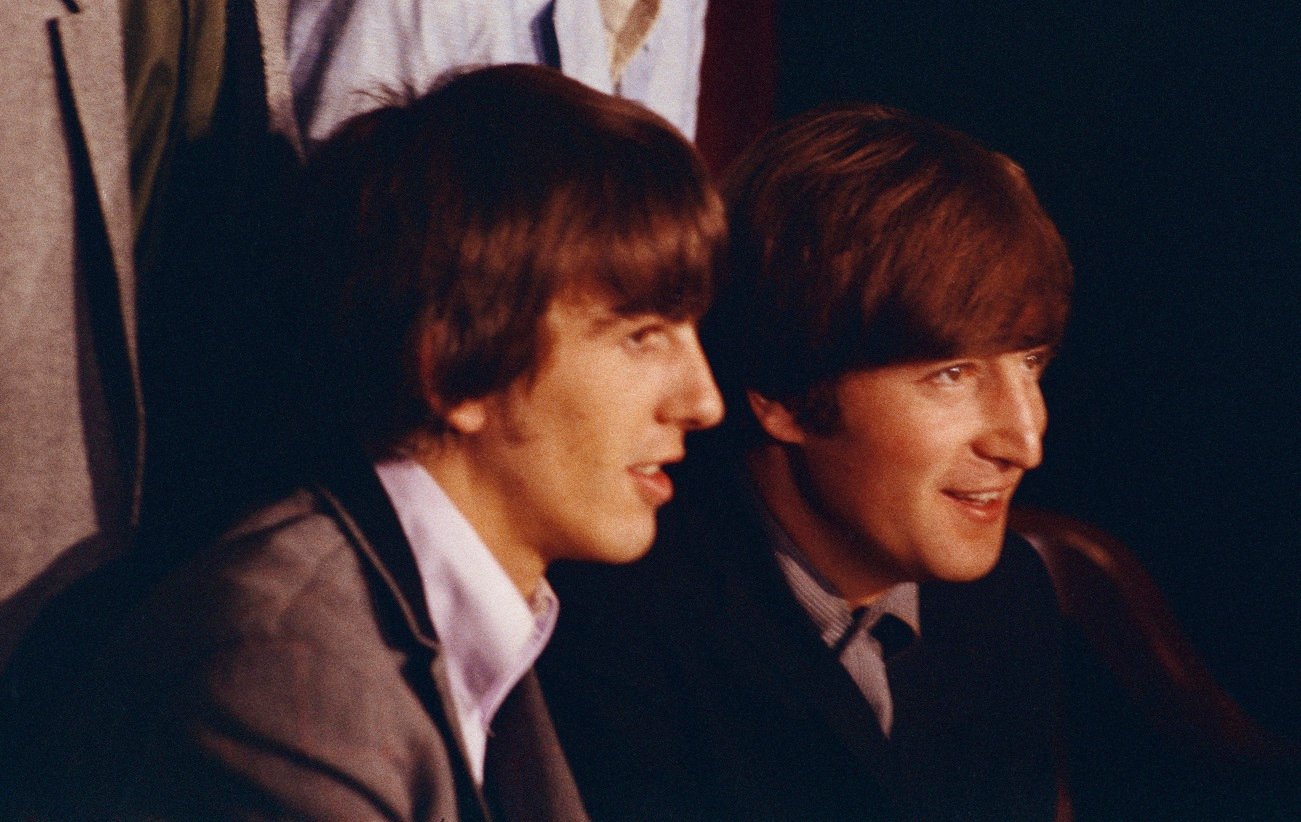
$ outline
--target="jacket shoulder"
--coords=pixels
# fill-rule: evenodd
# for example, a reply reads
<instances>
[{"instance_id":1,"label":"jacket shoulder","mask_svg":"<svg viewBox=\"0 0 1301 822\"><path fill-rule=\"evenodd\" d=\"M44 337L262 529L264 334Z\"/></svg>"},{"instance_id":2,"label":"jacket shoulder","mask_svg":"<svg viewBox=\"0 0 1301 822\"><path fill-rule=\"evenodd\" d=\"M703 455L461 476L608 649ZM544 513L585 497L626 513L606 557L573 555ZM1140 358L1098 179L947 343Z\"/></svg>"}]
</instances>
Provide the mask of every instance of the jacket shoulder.
<instances>
[{"instance_id":1,"label":"jacket shoulder","mask_svg":"<svg viewBox=\"0 0 1301 822\"><path fill-rule=\"evenodd\" d=\"M419 818L424 802L436 817L457 818L464 804L452 763L457 759L444 726L446 713L436 681L437 653L394 628L387 592L330 506L312 489L301 489L252 512L163 583L106 651L100 744L107 754L96 754L85 777L91 785L112 786L105 796L131 812L233 817L258 807L298 818ZM132 762L129 773L122 772L124 757Z\"/></svg>"}]
</instances>

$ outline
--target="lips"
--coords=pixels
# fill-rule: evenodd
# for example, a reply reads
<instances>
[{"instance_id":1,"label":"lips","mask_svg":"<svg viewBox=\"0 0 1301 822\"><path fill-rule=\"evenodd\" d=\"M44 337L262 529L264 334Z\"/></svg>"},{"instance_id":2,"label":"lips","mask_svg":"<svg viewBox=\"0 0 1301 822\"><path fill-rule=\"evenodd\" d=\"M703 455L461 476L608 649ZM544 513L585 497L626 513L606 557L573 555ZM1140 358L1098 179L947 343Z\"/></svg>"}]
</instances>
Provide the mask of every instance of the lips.
<instances>
[{"instance_id":1,"label":"lips","mask_svg":"<svg viewBox=\"0 0 1301 822\"><path fill-rule=\"evenodd\" d=\"M981 522L999 522L1007 507L1014 486L995 489L945 489L942 493L949 498L959 504L960 509L967 515Z\"/></svg>"},{"instance_id":2,"label":"lips","mask_svg":"<svg viewBox=\"0 0 1301 822\"><path fill-rule=\"evenodd\" d=\"M658 507L666 503L673 497L673 485L671 480L662 468L665 463L653 462L636 464L628 469L641 496L653 507ZM666 460L672 462L677 460Z\"/></svg>"},{"instance_id":3,"label":"lips","mask_svg":"<svg viewBox=\"0 0 1301 822\"><path fill-rule=\"evenodd\" d=\"M982 505L995 502L1002 496L1003 491L998 491L969 492L951 491L944 492L959 501Z\"/></svg>"}]
</instances>

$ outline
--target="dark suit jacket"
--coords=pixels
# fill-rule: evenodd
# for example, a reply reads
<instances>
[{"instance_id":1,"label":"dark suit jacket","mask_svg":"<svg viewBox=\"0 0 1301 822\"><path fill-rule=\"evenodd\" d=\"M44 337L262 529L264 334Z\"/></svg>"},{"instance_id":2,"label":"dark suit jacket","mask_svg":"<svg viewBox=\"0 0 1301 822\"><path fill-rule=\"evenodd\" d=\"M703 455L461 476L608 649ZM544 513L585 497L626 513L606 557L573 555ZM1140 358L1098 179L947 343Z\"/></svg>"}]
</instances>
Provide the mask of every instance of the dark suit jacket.
<instances>
[{"instance_id":1,"label":"dark suit jacket","mask_svg":"<svg viewBox=\"0 0 1301 822\"><path fill-rule=\"evenodd\" d=\"M445 662L429 618L411 548L371 467L359 461L316 485L260 509L165 581L130 620L105 653L100 673L106 683L65 796L79 805L68 816L149 818L482 819L495 816L469 776L446 683ZM526 728L512 753L517 766L495 796L503 818L574 819L587 818L531 672L512 697Z\"/></svg>"},{"instance_id":2,"label":"dark suit jacket","mask_svg":"<svg viewBox=\"0 0 1301 822\"><path fill-rule=\"evenodd\" d=\"M663 511L659 540L645 561L621 569L570 567L552 575L564 605L555 638L538 666L560 734L593 818L808 819L1049 819L1053 815L1057 648L1054 599L1046 573L1028 544L1009 538L998 566L984 579L970 584L923 584L921 591L921 639L887 664L895 706L893 739L885 741L870 707L792 596L771 553L755 504L733 479L714 476L681 484L678 499Z\"/></svg>"}]
</instances>

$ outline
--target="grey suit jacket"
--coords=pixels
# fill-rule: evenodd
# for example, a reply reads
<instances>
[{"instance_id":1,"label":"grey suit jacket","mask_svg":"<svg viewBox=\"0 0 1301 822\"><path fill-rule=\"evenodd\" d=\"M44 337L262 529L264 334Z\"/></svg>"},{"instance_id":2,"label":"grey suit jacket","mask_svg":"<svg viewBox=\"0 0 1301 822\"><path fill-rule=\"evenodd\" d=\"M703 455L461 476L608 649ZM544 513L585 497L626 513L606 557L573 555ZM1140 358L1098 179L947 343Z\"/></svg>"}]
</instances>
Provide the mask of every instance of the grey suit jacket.
<instances>
[{"instance_id":1,"label":"grey suit jacket","mask_svg":"<svg viewBox=\"0 0 1301 822\"><path fill-rule=\"evenodd\" d=\"M153 194L157 165L132 163L152 152L170 162L166 140L197 140L205 135L173 126L171 117L186 118L182 91L162 92L158 108L138 107L124 76L123 0L25 0L0 4L0 322L0 618L0 670L26 628L49 597L123 548L138 514L145 443L140 359L137 343L137 272L144 287L159 272L136 270L132 184L140 186L134 205L142 213ZM288 0L243 0L230 4L230 28L249 32L246 64L238 72L243 89L234 105L261 119L263 130L299 146L283 55ZM227 28L225 0L199 10L200 0L146 6L158 28L136 27L133 42L168 56L175 66L139 66L138 88L156 88L157 71L174 78L193 55L180 20L200 20L215 32L219 64ZM163 305L139 324L147 331L176 306ZM214 87L230 66L216 65L208 82ZM178 322L192 325L202 320L187 315ZM170 345L165 329L159 345Z\"/></svg>"},{"instance_id":2,"label":"grey suit jacket","mask_svg":"<svg viewBox=\"0 0 1301 822\"><path fill-rule=\"evenodd\" d=\"M84 0L76 5L55 0L27 0L0 5L0 282L0 512L0 666L47 596L122 546L130 524L138 486L142 423L135 339L135 294L120 21L117 0Z\"/></svg>"},{"instance_id":3,"label":"grey suit jacket","mask_svg":"<svg viewBox=\"0 0 1301 822\"><path fill-rule=\"evenodd\" d=\"M101 664L106 692L86 738L85 755L64 795L79 804L66 815L93 818L198 818L427 819L583 819L587 818L532 672L512 696L515 747L494 795L486 799L471 781L450 701L445 669L409 545L373 471L360 461L323 484L300 490L256 512L163 583L107 649Z\"/></svg>"}]
</instances>

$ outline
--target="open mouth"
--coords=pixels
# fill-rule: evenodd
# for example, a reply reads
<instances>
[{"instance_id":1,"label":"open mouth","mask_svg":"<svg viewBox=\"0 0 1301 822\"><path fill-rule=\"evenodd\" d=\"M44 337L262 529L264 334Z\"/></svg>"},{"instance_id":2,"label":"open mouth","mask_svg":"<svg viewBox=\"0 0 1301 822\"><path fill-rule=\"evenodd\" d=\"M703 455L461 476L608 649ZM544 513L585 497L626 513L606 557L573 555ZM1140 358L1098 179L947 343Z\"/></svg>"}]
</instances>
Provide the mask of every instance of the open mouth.
<instances>
[{"instance_id":1,"label":"open mouth","mask_svg":"<svg viewBox=\"0 0 1301 822\"><path fill-rule=\"evenodd\" d=\"M643 463L631 466L628 471L633 477L640 493L645 500L653 506L660 506L672 499L673 489L672 481L663 469L663 463L655 463Z\"/></svg>"},{"instance_id":2,"label":"open mouth","mask_svg":"<svg viewBox=\"0 0 1301 822\"><path fill-rule=\"evenodd\" d=\"M1001 522L1007 510L1013 487L992 490L965 490L947 489L943 491L945 495L958 504L958 509L977 522L988 524Z\"/></svg>"},{"instance_id":3,"label":"open mouth","mask_svg":"<svg viewBox=\"0 0 1301 822\"><path fill-rule=\"evenodd\" d=\"M1000 501L1004 497L1005 490L983 491L967 491L945 490L945 494L958 501L975 505L986 506Z\"/></svg>"}]
</instances>

